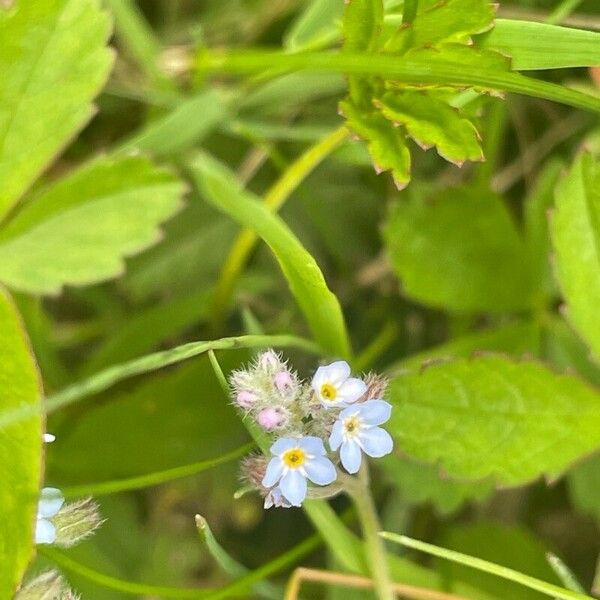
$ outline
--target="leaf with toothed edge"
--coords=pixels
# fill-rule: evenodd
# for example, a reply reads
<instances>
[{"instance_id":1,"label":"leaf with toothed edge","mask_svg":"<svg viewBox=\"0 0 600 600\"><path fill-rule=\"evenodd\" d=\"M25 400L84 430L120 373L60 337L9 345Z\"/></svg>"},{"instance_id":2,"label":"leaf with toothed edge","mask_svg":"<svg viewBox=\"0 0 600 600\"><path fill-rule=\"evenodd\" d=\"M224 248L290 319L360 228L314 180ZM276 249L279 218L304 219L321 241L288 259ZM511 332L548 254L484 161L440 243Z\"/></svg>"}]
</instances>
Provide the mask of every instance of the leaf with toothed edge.
<instances>
[{"instance_id":1,"label":"leaf with toothed edge","mask_svg":"<svg viewBox=\"0 0 600 600\"><path fill-rule=\"evenodd\" d=\"M37 294L57 294L64 285L88 285L118 276L124 270L124 259L156 243L160 238L158 226L181 208L185 185L169 172L159 168L143 156L119 159L100 158L38 193L0 233L0 281L17 290Z\"/></svg>"},{"instance_id":2,"label":"leaf with toothed edge","mask_svg":"<svg viewBox=\"0 0 600 600\"><path fill-rule=\"evenodd\" d=\"M600 395L576 377L556 374L540 363L532 362L518 363L501 356L491 355L439 364L398 376L391 381L388 397L394 406L389 427L400 451L415 459L431 463L439 463L449 476L474 480L492 477L501 485L514 486L530 482L543 475L551 479L559 477L574 463L600 447Z\"/></svg>"}]
</instances>

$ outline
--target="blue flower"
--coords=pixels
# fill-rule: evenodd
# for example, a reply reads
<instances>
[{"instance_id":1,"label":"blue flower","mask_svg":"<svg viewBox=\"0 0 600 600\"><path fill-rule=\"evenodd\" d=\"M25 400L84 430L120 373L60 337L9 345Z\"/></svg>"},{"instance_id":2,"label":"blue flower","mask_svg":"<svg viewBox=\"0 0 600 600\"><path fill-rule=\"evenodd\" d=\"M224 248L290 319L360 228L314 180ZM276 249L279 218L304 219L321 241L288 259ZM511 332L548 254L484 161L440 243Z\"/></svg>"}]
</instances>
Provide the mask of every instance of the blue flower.
<instances>
[{"instance_id":1,"label":"blue flower","mask_svg":"<svg viewBox=\"0 0 600 600\"><path fill-rule=\"evenodd\" d=\"M335 466L326 456L326 451L322 440L312 435L298 438L281 438L272 445L270 450L274 456L269 463L262 484L265 488L271 488L278 484L280 494L293 506L300 506L307 493L307 478L315 484L324 486L332 483L337 477Z\"/></svg>"},{"instance_id":2,"label":"blue flower","mask_svg":"<svg viewBox=\"0 0 600 600\"><path fill-rule=\"evenodd\" d=\"M56 530L55 526L50 519L56 515L64 504L64 498L59 489L47 487L42 489L41 497L38 504L38 509L35 536L35 540L36 544L53 544L56 540Z\"/></svg>"},{"instance_id":3,"label":"blue flower","mask_svg":"<svg viewBox=\"0 0 600 600\"><path fill-rule=\"evenodd\" d=\"M350 377L351 371L350 366L344 361L337 361L326 366L319 367L314 376L311 384L314 391L324 407L339 407L346 406L358 400L367 390L366 384L360 379Z\"/></svg>"},{"instance_id":4,"label":"blue flower","mask_svg":"<svg viewBox=\"0 0 600 600\"><path fill-rule=\"evenodd\" d=\"M343 409L332 429L329 441L330 447L334 451L340 448L340 455L341 463L348 472L353 474L358 472L362 459L362 452L372 457L381 457L390 453L393 448L393 441L388 432L377 426L384 423L390 418L392 406L383 400L371 400Z\"/></svg>"}]
</instances>

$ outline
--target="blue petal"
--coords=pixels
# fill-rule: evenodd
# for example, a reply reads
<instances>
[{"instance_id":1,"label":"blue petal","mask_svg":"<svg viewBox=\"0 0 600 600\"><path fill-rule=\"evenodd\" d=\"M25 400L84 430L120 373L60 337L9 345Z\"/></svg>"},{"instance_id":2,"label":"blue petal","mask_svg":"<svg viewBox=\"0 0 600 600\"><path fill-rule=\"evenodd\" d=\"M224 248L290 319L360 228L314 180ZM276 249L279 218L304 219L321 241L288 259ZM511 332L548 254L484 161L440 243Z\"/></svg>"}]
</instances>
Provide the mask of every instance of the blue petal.
<instances>
[{"instance_id":1,"label":"blue petal","mask_svg":"<svg viewBox=\"0 0 600 600\"><path fill-rule=\"evenodd\" d=\"M308 454L315 456L321 456L326 454L326 451L323 442L320 438L313 436L305 436L297 441L297 447L301 448Z\"/></svg>"},{"instance_id":2,"label":"blue petal","mask_svg":"<svg viewBox=\"0 0 600 600\"><path fill-rule=\"evenodd\" d=\"M364 452L371 457L381 457L390 453L393 448L393 441L389 433L383 429L378 427L364 430L361 432L360 439Z\"/></svg>"},{"instance_id":3,"label":"blue petal","mask_svg":"<svg viewBox=\"0 0 600 600\"><path fill-rule=\"evenodd\" d=\"M343 443L341 447L340 456L342 464L347 471L352 474L357 473L361 465L362 455L359 445L354 441L350 440Z\"/></svg>"},{"instance_id":4,"label":"blue petal","mask_svg":"<svg viewBox=\"0 0 600 600\"><path fill-rule=\"evenodd\" d=\"M305 470L309 479L314 483L318 485L327 485L333 482L337 477L337 472L332 462L328 458L322 457L317 457L305 463Z\"/></svg>"},{"instance_id":5,"label":"blue petal","mask_svg":"<svg viewBox=\"0 0 600 600\"><path fill-rule=\"evenodd\" d=\"M38 517L52 517L56 515L64 503L64 498L60 490L56 488L47 487L42 489L41 497L38 504Z\"/></svg>"},{"instance_id":6,"label":"blue petal","mask_svg":"<svg viewBox=\"0 0 600 600\"><path fill-rule=\"evenodd\" d=\"M347 362L343 361L335 361L329 365L319 367L316 372L313 378L312 383L314 389L319 390L322 384L326 383L330 383L337 387L341 385L350 376L351 370Z\"/></svg>"},{"instance_id":7,"label":"blue petal","mask_svg":"<svg viewBox=\"0 0 600 600\"><path fill-rule=\"evenodd\" d=\"M349 406L345 408L341 411L339 415L339 419L343 421L344 420L351 417L358 415L360 412L360 406L362 405L358 404L360 405Z\"/></svg>"},{"instance_id":8,"label":"blue petal","mask_svg":"<svg viewBox=\"0 0 600 600\"><path fill-rule=\"evenodd\" d=\"M367 390L366 384L361 380L357 378L349 378L340 387L338 391L338 397L335 399L345 404L351 404L363 396Z\"/></svg>"},{"instance_id":9,"label":"blue petal","mask_svg":"<svg viewBox=\"0 0 600 600\"><path fill-rule=\"evenodd\" d=\"M280 485L281 492L290 503L295 506L300 506L303 500L305 499L307 491L307 483L305 477L297 470L289 470L281 480Z\"/></svg>"},{"instance_id":10,"label":"blue petal","mask_svg":"<svg viewBox=\"0 0 600 600\"><path fill-rule=\"evenodd\" d=\"M286 451L290 449L298 447L298 438L280 438L271 446L270 450L272 454L276 456L280 456Z\"/></svg>"},{"instance_id":11,"label":"blue petal","mask_svg":"<svg viewBox=\"0 0 600 600\"><path fill-rule=\"evenodd\" d=\"M332 451L336 451L342 443L343 439L343 423L340 419L334 423L329 440L329 444L332 450Z\"/></svg>"},{"instance_id":12,"label":"blue petal","mask_svg":"<svg viewBox=\"0 0 600 600\"><path fill-rule=\"evenodd\" d=\"M360 415L365 424L369 426L373 426L380 425L388 421L391 415L392 405L382 400L370 400L360 405Z\"/></svg>"},{"instance_id":13,"label":"blue petal","mask_svg":"<svg viewBox=\"0 0 600 600\"><path fill-rule=\"evenodd\" d=\"M283 472L283 463L281 459L277 457L273 457L270 461L267 467L265 475L262 481L262 486L269 488L273 486L277 483L281 477Z\"/></svg>"},{"instance_id":14,"label":"blue petal","mask_svg":"<svg viewBox=\"0 0 600 600\"><path fill-rule=\"evenodd\" d=\"M53 523L45 519L38 519L37 521L35 535L35 544L51 544L55 542L56 538L56 529Z\"/></svg>"}]
</instances>

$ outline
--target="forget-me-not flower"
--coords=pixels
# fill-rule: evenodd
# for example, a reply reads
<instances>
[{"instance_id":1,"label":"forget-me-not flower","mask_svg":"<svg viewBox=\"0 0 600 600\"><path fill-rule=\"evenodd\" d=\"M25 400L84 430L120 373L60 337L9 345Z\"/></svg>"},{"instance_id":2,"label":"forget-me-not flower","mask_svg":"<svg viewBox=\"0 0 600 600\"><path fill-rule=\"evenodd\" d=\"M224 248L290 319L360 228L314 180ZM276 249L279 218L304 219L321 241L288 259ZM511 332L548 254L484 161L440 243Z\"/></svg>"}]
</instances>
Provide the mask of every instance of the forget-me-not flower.
<instances>
[{"instance_id":1,"label":"forget-me-not flower","mask_svg":"<svg viewBox=\"0 0 600 600\"><path fill-rule=\"evenodd\" d=\"M53 544L56 540L56 528L50 519L56 515L62 507L64 503L64 498L61 492L56 488L47 487L42 489L41 497L38 504L38 509L35 536L35 540L36 544Z\"/></svg>"},{"instance_id":2,"label":"forget-me-not flower","mask_svg":"<svg viewBox=\"0 0 600 600\"><path fill-rule=\"evenodd\" d=\"M336 407L345 406L356 401L365 394L367 387L365 383L360 379L350 377L351 371L350 367L346 361L337 361L326 366L322 366L318 368L312 380L312 388L324 407Z\"/></svg>"},{"instance_id":3,"label":"forget-me-not flower","mask_svg":"<svg viewBox=\"0 0 600 600\"><path fill-rule=\"evenodd\" d=\"M300 506L307 493L307 478L312 482L318 485L327 485L333 482L337 476L335 466L326 456L326 450L321 439L313 436L305 436L298 438L281 438L272 445L270 450L273 455L268 465L262 484L265 488L271 488L277 484L282 495L291 505Z\"/></svg>"},{"instance_id":4,"label":"forget-me-not flower","mask_svg":"<svg viewBox=\"0 0 600 600\"><path fill-rule=\"evenodd\" d=\"M393 448L393 441L388 432L378 426L384 423L390 418L392 406L383 400L369 400L369 401L348 407L341 411L338 419L333 426L329 441L331 449L335 451L340 447L340 457L342 465L351 474L357 473L360 467L362 459L362 452L372 457L381 457L390 453Z\"/></svg>"}]
</instances>

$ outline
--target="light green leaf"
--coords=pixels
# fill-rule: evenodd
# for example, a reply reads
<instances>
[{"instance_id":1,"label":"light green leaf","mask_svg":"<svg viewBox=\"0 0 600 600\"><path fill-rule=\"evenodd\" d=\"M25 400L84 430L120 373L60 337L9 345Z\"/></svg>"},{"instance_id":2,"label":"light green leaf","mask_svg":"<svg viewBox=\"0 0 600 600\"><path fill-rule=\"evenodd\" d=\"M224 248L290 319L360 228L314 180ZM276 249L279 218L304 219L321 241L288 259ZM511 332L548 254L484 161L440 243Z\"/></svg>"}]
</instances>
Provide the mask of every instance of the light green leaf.
<instances>
[{"instance_id":1,"label":"light green leaf","mask_svg":"<svg viewBox=\"0 0 600 600\"><path fill-rule=\"evenodd\" d=\"M242 189L232 173L222 164L207 155L198 155L193 164L193 168L198 184L206 199L245 227L252 229L268 244L278 261L294 295L310 326L316 339L327 353L345 358L350 352L349 341L342 312L338 300L329 289L316 262L281 219L270 211L260 200Z\"/></svg>"},{"instance_id":2,"label":"light green leaf","mask_svg":"<svg viewBox=\"0 0 600 600\"><path fill-rule=\"evenodd\" d=\"M583 153L576 160L572 168L559 185L556 192L556 208L551 221L551 234L556 256L556 274L567 304L567 315L573 326L590 347L596 358L600 358L600 323L597 317L597 312L600 301L600 165L589 154Z\"/></svg>"},{"instance_id":3,"label":"light green leaf","mask_svg":"<svg viewBox=\"0 0 600 600\"><path fill-rule=\"evenodd\" d=\"M558 375L537 363L516 363L499 356L488 356L430 366L422 371L398 376L391 381L389 396L395 406L390 427L400 450L413 458L431 463L438 462L450 476L478 480L490 476L502 484L517 485L527 483L542 475L557 478L576 461L600 447L600 395L575 377Z\"/></svg>"},{"instance_id":4,"label":"light green leaf","mask_svg":"<svg viewBox=\"0 0 600 600\"><path fill-rule=\"evenodd\" d=\"M42 467L42 416L38 413L3 430L0 441L0 510L2 517L0 524L0 597L11 599L34 552L34 526ZM21 320L9 296L0 287L0 406L4 409L16 409L22 407L40 408L41 386L35 364Z\"/></svg>"},{"instance_id":5,"label":"light green leaf","mask_svg":"<svg viewBox=\"0 0 600 600\"><path fill-rule=\"evenodd\" d=\"M503 19L497 19L492 30L476 38L477 45L504 53L512 58L512 69L517 70L534 70L592 66L600 65L600 32L564 27L545 23Z\"/></svg>"},{"instance_id":6,"label":"light green leaf","mask_svg":"<svg viewBox=\"0 0 600 600\"><path fill-rule=\"evenodd\" d=\"M108 16L99 9L100 0L53 0L37 1L17 0L17 9L0 11L0 72L2 76L0 93L0 221L11 209L23 193L72 137L89 120L93 113L91 102L107 78L113 58L106 44L110 29Z\"/></svg>"},{"instance_id":7,"label":"light green leaf","mask_svg":"<svg viewBox=\"0 0 600 600\"><path fill-rule=\"evenodd\" d=\"M394 123L406 127L408 133L419 145L425 149L435 146L442 157L449 161L461 166L465 160L480 161L484 159L482 149L479 142L479 135L475 127L470 120L461 116L457 110L446 103L430 94L408 91L401 94L390 92L386 93L376 102L385 117Z\"/></svg>"},{"instance_id":8,"label":"light green leaf","mask_svg":"<svg viewBox=\"0 0 600 600\"><path fill-rule=\"evenodd\" d=\"M384 234L392 264L401 281L406 295L427 305L458 311L485 311L500 312L525 308L531 304L531 287L525 246L500 198L490 193L485 194L466 187L441 192L432 198L420 198L415 196L407 201L398 202L391 212Z\"/></svg>"},{"instance_id":9,"label":"light green leaf","mask_svg":"<svg viewBox=\"0 0 600 600\"><path fill-rule=\"evenodd\" d=\"M392 127L388 121L379 113L374 111L366 112L361 110L350 100L340 102L340 109L346 118L348 127L367 142L369 150L377 172L391 170L394 181L398 189L404 189L410 180L411 155L407 146L405 134L401 129Z\"/></svg>"},{"instance_id":10,"label":"light green leaf","mask_svg":"<svg viewBox=\"0 0 600 600\"><path fill-rule=\"evenodd\" d=\"M485 0L448 0L444 2L438 2L424 10L420 11L409 26L401 26L386 44L386 51L397 53L413 48L431 47L444 42L448 43L452 42L469 43L471 35L484 32L493 26L494 12L493 4Z\"/></svg>"},{"instance_id":11,"label":"light green leaf","mask_svg":"<svg viewBox=\"0 0 600 600\"><path fill-rule=\"evenodd\" d=\"M30 293L57 294L63 285L86 285L118 276L124 269L123 259L157 242L160 237L157 226L180 209L184 185L170 173L157 168L144 158L136 157L117 160L106 158L99 159L42 191L0 232L0 280L16 289Z\"/></svg>"},{"instance_id":12,"label":"light green leaf","mask_svg":"<svg viewBox=\"0 0 600 600\"><path fill-rule=\"evenodd\" d=\"M323 41L335 36L337 32L336 21L342 18L344 7L343 2L334 2L330 0L312 0L297 19L293 23L284 36L284 44L289 50L296 51L317 45Z\"/></svg>"},{"instance_id":13,"label":"light green leaf","mask_svg":"<svg viewBox=\"0 0 600 600\"><path fill-rule=\"evenodd\" d=\"M375 49L377 40L381 32L383 24L383 15L384 9L382 0L352 0L346 4L343 20L344 49L351 51L369 51Z\"/></svg>"},{"instance_id":14,"label":"light green leaf","mask_svg":"<svg viewBox=\"0 0 600 600\"><path fill-rule=\"evenodd\" d=\"M596 455L581 463L575 466L568 475L568 489L571 502L576 509L581 513L593 516L600 523L600 496L598 492L600 488L600 455Z\"/></svg>"},{"instance_id":15,"label":"light green leaf","mask_svg":"<svg viewBox=\"0 0 600 600\"><path fill-rule=\"evenodd\" d=\"M469 501L480 501L488 497L493 492L493 483L489 481L467 481L443 476L435 466L412 461L400 456L390 455L378 463L383 470L388 481L393 484L402 500L411 505L417 505L430 502L439 514L444 515L453 513Z\"/></svg>"}]
</instances>

